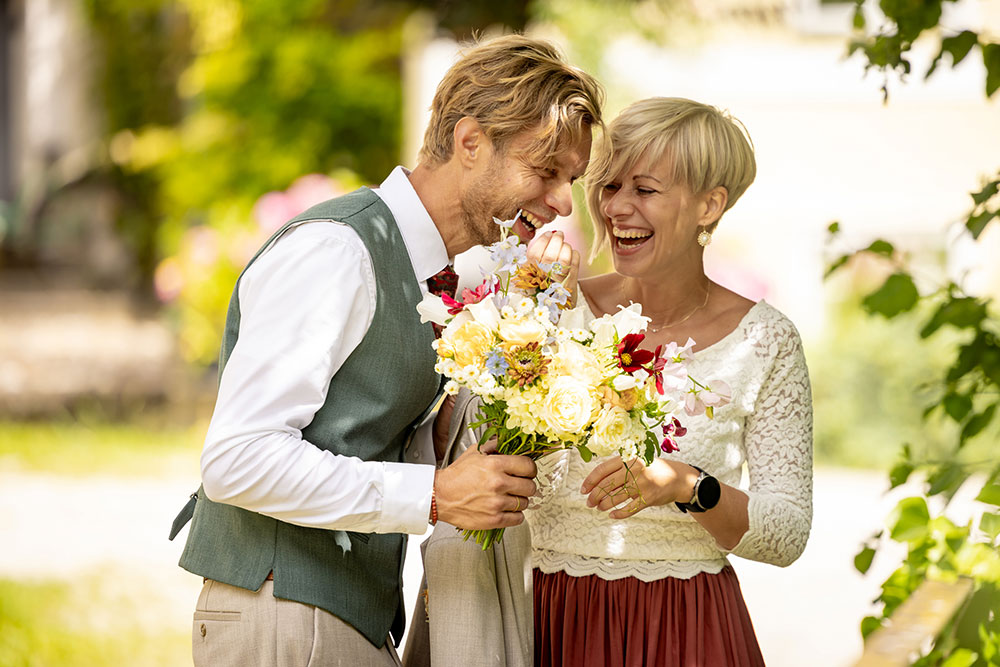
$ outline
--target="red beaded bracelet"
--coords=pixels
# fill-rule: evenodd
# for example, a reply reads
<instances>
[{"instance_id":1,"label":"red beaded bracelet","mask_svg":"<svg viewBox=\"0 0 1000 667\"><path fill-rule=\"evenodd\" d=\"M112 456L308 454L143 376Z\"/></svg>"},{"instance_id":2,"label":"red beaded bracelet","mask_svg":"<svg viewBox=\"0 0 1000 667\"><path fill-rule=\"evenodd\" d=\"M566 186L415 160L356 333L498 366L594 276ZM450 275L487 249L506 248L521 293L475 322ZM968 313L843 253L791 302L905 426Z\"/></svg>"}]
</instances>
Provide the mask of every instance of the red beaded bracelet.
<instances>
[{"instance_id":1,"label":"red beaded bracelet","mask_svg":"<svg viewBox=\"0 0 1000 667\"><path fill-rule=\"evenodd\" d=\"M436 499L436 493L434 488L432 486L432 492L430 510L430 519L429 523L433 526L437 524L438 518L437 506Z\"/></svg>"}]
</instances>

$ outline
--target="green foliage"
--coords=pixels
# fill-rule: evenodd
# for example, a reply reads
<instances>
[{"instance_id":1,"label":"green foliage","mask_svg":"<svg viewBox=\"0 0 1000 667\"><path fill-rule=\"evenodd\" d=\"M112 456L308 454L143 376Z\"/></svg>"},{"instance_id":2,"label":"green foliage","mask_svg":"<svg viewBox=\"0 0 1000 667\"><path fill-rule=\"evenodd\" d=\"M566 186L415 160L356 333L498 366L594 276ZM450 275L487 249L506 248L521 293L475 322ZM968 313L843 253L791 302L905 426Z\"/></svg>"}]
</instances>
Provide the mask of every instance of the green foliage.
<instances>
[{"instance_id":1,"label":"green foliage","mask_svg":"<svg viewBox=\"0 0 1000 667\"><path fill-rule=\"evenodd\" d=\"M883 604L881 616L867 618L862 623L863 636L880 627L925 578L951 579L965 575L974 581L973 596L954 623L937 640L932 650L915 664L922 665L956 664L987 665L1000 651L1000 622L992 610L1000 606L1000 553L996 548L1000 524L995 512L982 513L977 530L970 524L958 525L929 509L927 498L940 497L946 504L965 483L977 483L971 475L986 470L989 475L977 496L983 503L1000 504L1000 459L995 451L996 431L994 420L1000 389L1000 321L990 299L967 296L958 284L950 283L924 296L917 292L908 259L886 243L877 242L855 254L889 264L886 279L862 300L867 312L908 324L910 340L924 341L946 355L946 362L938 373L923 414L925 426L936 421L950 424L951 444L930 457L927 450L905 445L888 476L893 488L907 481L916 470L924 473L923 494L902 499L887 520L891 539L908 544L908 554L902 565L884 583L878 600ZM872 537L855 558L855 568L867 571L878 545ZM970 458L965 455L977 440L985 444L981 456ZM842 271L852 263L840 258L829 273ZM972 195L984 200L994 195L988 192Z\"/></svg>"},{"instance_id":2,"label":"green foliage","mask_svg":"<svg viewBox=\"0 0 1000 667\"><path fill-rule=\"evenodd\" d=\"M20 581L0 580L0 663L6 667L44 667L54 665L65 667L116 667L123 665L142 667L168 667L190 662L190 639L186 633L152 631L137 624L134 618L148 600L118 599L103 602L114 612L96 615L102 617L110 615L107 623L96 619L92 604L100 582L80 578L71 583L53 582L25 583Z\"/></svg>"}]
</instances>

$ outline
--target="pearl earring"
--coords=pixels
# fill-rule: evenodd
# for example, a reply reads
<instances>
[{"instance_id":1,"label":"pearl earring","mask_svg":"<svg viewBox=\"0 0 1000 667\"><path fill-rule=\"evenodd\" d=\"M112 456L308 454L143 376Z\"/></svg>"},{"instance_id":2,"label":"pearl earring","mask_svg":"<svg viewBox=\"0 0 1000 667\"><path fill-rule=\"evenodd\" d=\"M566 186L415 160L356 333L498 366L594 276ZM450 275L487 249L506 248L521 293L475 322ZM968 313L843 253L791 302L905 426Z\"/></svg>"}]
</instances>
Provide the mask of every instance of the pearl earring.
<instances>
[{"instance_id":1,"label":"pearl earring","mask_svg":"<svg viewBox=\"0 0 1000 667\"><path fill-rule=\"evenodd\" d=\"M711 233L706 230L702 230L697 237L697 241L700 246L704 247L710 244L712 237Z\"/></svg>"}]
</instances>

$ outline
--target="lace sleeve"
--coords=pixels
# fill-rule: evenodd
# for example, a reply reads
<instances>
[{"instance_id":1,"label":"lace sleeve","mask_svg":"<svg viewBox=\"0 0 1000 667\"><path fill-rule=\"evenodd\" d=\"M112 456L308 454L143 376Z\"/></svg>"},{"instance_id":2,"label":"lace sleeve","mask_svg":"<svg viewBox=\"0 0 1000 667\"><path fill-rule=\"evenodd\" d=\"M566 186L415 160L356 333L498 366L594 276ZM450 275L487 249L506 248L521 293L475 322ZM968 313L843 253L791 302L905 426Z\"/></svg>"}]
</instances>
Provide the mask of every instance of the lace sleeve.
<instances>
[{"instance_id":1,"label":"lace sleeve","mask_svg":"<svg viewBox=\"0 0 1000 667\"><path fill-rule=\"evenodd\" d=\"M762 383L753 413L746 418L745 443L749 476L749 528L732 553L741 557L785 567L795 561L805 548L812 521L812 472L813 422L811 392L807 368L799 336L791 322L783 318L770 333L771 342L777 349L770 372Z\"/></svg>"}]
</instances>

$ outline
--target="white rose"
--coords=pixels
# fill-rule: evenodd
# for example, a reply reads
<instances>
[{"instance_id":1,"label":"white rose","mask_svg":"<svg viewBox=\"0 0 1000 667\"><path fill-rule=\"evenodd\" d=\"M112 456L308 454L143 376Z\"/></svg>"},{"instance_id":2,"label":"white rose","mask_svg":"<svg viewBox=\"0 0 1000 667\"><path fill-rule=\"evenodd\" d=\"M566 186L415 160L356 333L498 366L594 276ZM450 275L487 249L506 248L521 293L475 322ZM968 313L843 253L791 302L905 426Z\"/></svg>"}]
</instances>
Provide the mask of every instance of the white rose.
<instances>
[{"instance_id":1,"label":"white rose","mask_svg":"<svg viewBox=\"0 0 1000 667\"><path fill-rule=\"evenodd\" d=\"M571 340L565 340L560 343L557 351L553 356L550 373L560 376L573 376L593 387L602 383L607 375L607 371L602 361L588 348L581 344Z\"/></svg>"},{"instance_id":2,"label":"white rose","mask_svg":"<svg viewBox=\"0 0 1000 667\"><path fill-rule=\"evenodd\" d=\"M464 308L478 322L493 330L497 329L501 320L500 314L490 296L477 303L468 305Z\"/></svg>"},{"instance_id":3,"label":"white rose","mask_svg":"<svg viewBox=\"0 0 1000 667\"><path fill-rule=\"evenodd\" d=\"M631 417L627 411L620 407L607 405L601 410L594 424L593 434L588 443L588 447L596 456L608 456L616 453L631 440L633 430Z\"/></svg>"},{"instance_id":4,"label":"white rose","mask_svg":"<svg viewBox=\"0 0 1000 667\"><path fill-rule=\"evenodd\" d=\"M556 433L568 436L578 435L587 427L597 406L597 402L588 385L573 377L563 376L555 379L551 384L541 406L540 415Z\"/></svg>"},{"instance_id":5,"label":"white rose","mask_svg":"<svg viewBox=\"0 0 1000 667\"><path fill-rule=\"evenodd\" d=\"M522 319L505 319L500 322L499 333L504 342L519 346L523 346L532 343L543 343L547 338L547 329L542 323L530 318Z\"/></svg>"}]
</instances>

